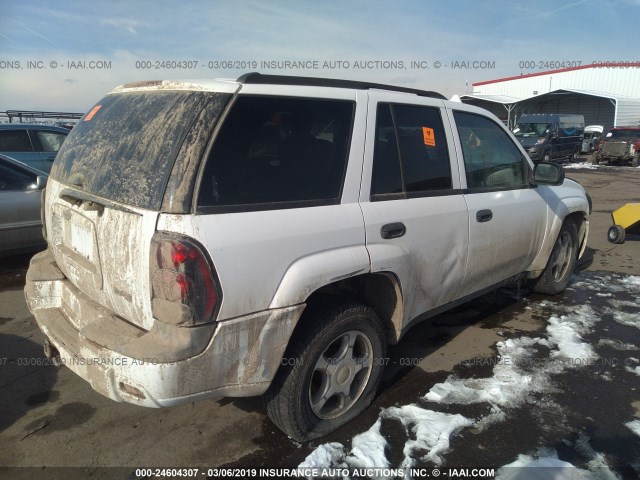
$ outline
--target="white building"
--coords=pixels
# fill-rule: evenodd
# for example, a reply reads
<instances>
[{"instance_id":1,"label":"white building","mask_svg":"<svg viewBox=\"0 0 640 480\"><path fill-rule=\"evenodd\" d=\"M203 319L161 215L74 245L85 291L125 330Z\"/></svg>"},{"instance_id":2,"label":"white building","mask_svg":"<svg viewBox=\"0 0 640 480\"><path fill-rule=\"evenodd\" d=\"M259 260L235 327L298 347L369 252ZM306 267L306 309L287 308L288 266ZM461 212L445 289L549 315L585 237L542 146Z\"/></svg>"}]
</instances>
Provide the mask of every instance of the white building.
<instances>
[{"instance_id":1,"label":"white building","mask_svg":"<svg viewBox=\"0 0 640 480\"><path fill-rule=\"evenodd\" d=\"M625 64L589 65L522 75L474 83L472 93L460 96L462 101L488 109L512 126L523 113L570 113L584 115L586 124L600 124L606 127L619 126L640 125L640 62Z\"/></svg>"}]
</instances>

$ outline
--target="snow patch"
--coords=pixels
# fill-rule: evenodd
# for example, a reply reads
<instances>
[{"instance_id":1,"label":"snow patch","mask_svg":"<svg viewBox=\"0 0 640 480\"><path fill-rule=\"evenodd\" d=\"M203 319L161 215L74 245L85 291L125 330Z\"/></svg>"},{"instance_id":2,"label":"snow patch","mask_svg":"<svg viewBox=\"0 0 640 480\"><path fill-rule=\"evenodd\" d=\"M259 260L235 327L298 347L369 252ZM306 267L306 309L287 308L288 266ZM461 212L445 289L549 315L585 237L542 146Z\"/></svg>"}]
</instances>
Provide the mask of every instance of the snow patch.
<instances>
[{"instance_id":1,"label":"snow patch","mask_svg":"<svg viewBox=\"0 0 640 480\"><path fill-rule=\"evenodd\" d=\"M596 479L607 480L614 480L619 478L612 472L601 454L595 454L594 458L589 464L589 470L580 469L568 462L558 459L556 449L540 449L533 455L520 454L515 461L498 469L496 473L495 480L545 480L549 479L560 480L592 480Z\"/></svg>"},{"instance_id":2,"label":"snow patch","mask_svg":"<svg viewBox=\"0 0 640 480\"><path fill-rule=\"evenodd\" d=\"M625 423L625 426L631 430L632 432L638 436L640 436L640 420L635 420Z\"/></svg>"},{"instance_id":3,"label":"snow patch","mask_svg":"<svg viewBox=\"0 0 640 480\"><path fill-rule=\"evenodd\" d=\"M343 444L336 442L322 444L318 447L309 455L305 459L299 466L299 468L346 468L347 466L344 461L345 455L345 450Z\"/></svg>"},{"instance_id":4,"label":"snow patch","mask_svg":"<svg viewBox=\"0 0 640 480\"><path fill-rule=\"evenodd\" d=\"M401 422L410 438L415 436L415 440L411 439L406 442L403 451L405 457L402 463L401 468L410 468L414 466L416 452L426 450L427 454L421 457L421 461L430 461L438 465L444 463L441 455L449 451L449 442L450 436L465 427L473 425L473 421L459 414L453 415L424 409L412 404L401 407L390 407L382 412L382 416L386 418L396 418Z\"/></svg>"},{"instance_id":5,"label":"snow patch","mask_svg":"<svg viewBox=\"0 0 640 480\"><path fill-rule=\"evenodd\" d=\"M389 467L389 463L384 452L387 446L387 440L380 434L381 421L379 417L375 424L367 431L357 435L353 438L351 451L345 460L351 468L385 468Z\"/></svg>"}]
</instances>

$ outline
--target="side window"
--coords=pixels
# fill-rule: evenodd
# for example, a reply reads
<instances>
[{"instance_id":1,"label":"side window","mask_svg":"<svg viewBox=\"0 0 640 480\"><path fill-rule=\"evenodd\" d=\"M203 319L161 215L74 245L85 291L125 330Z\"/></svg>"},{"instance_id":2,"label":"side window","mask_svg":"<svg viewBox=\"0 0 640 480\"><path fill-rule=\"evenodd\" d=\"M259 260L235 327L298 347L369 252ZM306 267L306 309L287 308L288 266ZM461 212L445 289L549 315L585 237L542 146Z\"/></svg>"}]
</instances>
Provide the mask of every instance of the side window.
<instances>
[{"instance_id":1,"label":"side window","mask_svg":"<svg viewBox=\"0 0 640 480\"><path fill-rule=\"evenodd\" d=\"M202 207L236 207L240 210L279 208L293 208L304 202L316 204L339 203L346 166L355 104L349 101L279 97L241 96L234 104L219 133L207 162L201 182L198 205Z\"/></svg>"},{"instance_id":2,"label":"side window","mask_svg":"<svg viewBox=\"0 0 640 480\"><path fill-rule=\"evenodd\" d=\"M7 152L29 152L33 151L27 131L24 129L19 129L15 130L0 130L0 151Z\"/></svg>"},{"instance_id":3,"label":"side window","mask_svg":"<svg viewBox=\"0 0 640 480\"><path fill-rule=\"evenodd\" d=\"M440 194L452 188L452 180L449 154L439 108L382 103L378 105L376 127L376 141L374 149L371 195L373 201L393 198L390 194L400 194L395 198L402 198Z\"/></svg>"},{"instance_id":4,"label":"side window","mask_svg":"<svg viewBox=\"0 0 640 480\"><path fill-rule=\"evenodd\" d=\"M504 188L521 188L526 186L528 165L518 149L506 132L490 119L479 115L456 111L454 115L458 130L463 152L467 183L467 188L471 189Z\"/></svg>"},{"instance_id":5,"label":"side window","mask_svg":"<svg viewBox=\"0 0 640 480\"><path fill-rule=\"evenodd\" d=\"M36 180L35 175L29 173L19 168L4 161L0 160L0 192L5 191L25 191L34 188Z\"/></svg>"},{"instance_id":6,"label":"side window","mask_svg":"<svg viewBox=\"0 0 640 480\"><path fill-rule=\"evenodd\" d=\"M40 143L43 152L57 152L60 148L66 137L66 135L61 133L53 132L49 132L40 130L36 130L31 133L35 133Z\"/></svg>"}]
</instances>

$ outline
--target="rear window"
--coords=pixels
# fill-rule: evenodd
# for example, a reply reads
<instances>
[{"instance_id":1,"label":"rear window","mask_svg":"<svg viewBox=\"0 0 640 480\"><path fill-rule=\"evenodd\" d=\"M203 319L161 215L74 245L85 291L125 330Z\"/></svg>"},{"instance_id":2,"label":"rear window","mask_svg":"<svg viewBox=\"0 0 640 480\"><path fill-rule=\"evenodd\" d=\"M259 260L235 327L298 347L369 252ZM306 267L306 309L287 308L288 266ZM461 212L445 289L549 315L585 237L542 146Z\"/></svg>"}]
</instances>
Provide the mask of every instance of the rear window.
<instances>
[{"instance_id":1,"label":"rear window","mask_svg":"<svg viewBox=\"0 0 640 480\"><path fill-rule=\"evenodd\" d=\"M102 99L72 130L58 153L51 172L51 177L65 184L80 184L83 191L126 204L156 210L160 208L167 181L183 141L192 124L202 110L217 94L210 92L176 91L152 91L111 94Z\"/></svg>"},{"instance_id":2,"label":"rear window","mask_svg":"<svg viewBox=\"0 0 640 480\"><path fill-rule=\"evenodd\" d=\"M27 131L24 129L18 129L14 130L0 130L0 151L11 152L31 152L33 150Z\"/></svg>"},{"instance_id":3,"label":"rear window","mask_svg":"<svg viewBox=\"0 0 640 480\"><path fill-rule=\"evenodd\" d=\"M284 97L240 96L230 111L216 139L201 180L198 206L201 212L242 211L288 208L339 203L347 159L354 108L354 102L331 100Z\"/></svg>"}]
</instances>

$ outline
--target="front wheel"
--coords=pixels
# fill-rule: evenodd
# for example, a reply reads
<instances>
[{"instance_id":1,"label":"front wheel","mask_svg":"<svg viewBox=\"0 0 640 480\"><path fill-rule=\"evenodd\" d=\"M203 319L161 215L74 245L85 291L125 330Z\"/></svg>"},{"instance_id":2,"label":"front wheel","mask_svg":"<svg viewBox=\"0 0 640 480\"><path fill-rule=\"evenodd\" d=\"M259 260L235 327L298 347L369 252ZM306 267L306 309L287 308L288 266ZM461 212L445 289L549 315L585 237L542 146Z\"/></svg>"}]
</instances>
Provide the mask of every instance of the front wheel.
<instances>
[{"instance_id":1,"label":"front wheel","mask_svg":"<svg viewBox=\"0 0 640 480\"><path fill-rule=\"evenodd\" d=\"M535 292L553 295L561 293L564 291L573 272L577 260L578 238L577 227L573 221L567 219L562 226L553 248L551 255L543 272L538 278L533 280L530 285Z\"/></svg>"},{"instance_id":2,"label":"front wheel","mask_svg":"<svg viewBox=\"0 0 640 480\"><path fill-rule=\"evenodd\" d=\"M286 354L284 363L264 397L268 415L281 430L297 441L307 441L327 434L348 422L361 413L372 401L380 381L383 369L386 344L384 332L375 311L365 305L354 303L341 303L310 311L303 327L292 339L292 343Z\"/></svg>"}]
</instances>

